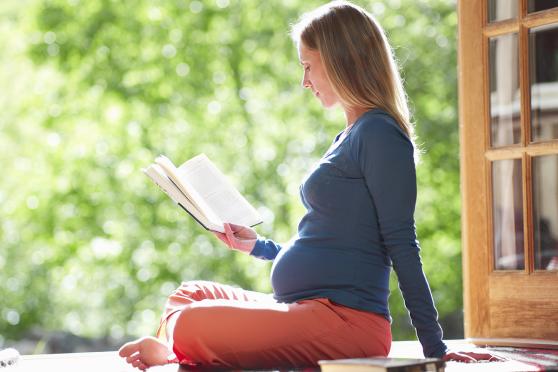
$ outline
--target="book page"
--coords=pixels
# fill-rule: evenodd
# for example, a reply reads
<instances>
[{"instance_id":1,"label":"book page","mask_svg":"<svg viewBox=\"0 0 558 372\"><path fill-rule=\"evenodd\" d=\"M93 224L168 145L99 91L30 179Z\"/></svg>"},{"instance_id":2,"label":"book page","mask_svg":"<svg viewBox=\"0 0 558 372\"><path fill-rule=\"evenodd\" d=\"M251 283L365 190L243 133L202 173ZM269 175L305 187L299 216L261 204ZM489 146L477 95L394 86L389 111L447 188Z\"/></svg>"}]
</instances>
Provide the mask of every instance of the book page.
<instances>
[{"instance_id":1,"label":"book page","mask_svg":"<svg viewBox=\"0 0 558 372\"><path fill-rule=\"evenodd\" d=\"M192 215L195 220L201 224L204 228L220 232L224 232L222 224L217 224L213 221L209 220L193 203L191 199L181 191L179 187L169 178L161 166L157 164L152 164L142 171L164 192L176 203Z\"/></svg>"},{"instance_id":2,"label":"book page","mask_svg":"<svg viewBox=\"0 0 558 372\"><path fill-rule=\"evenodd\" d=\"M178 169L180 178L186 180L188 183L205 202L209 208L213 211L222 222L228 222L239 225L252 226L262 222L262 220L258 213L238 191L227 178L209 159L205 154L200 154L181 165Z\"/></svg>"},{"instance_id":3,"label":"book page","mask_svg":"<svg viewBox=\"0 0 558 372\"><path fill-rule=\"evenodd\" d=\"M205 200L190 183L185 177L181 176L179 169L166 157L161 155L156 158L155 161L164 171L168 177L184 195L186 195L195 207L210 221L215 225L221 226L220 233L223 229L223 223L210 207Z\"/></svg>"}]
</instances>

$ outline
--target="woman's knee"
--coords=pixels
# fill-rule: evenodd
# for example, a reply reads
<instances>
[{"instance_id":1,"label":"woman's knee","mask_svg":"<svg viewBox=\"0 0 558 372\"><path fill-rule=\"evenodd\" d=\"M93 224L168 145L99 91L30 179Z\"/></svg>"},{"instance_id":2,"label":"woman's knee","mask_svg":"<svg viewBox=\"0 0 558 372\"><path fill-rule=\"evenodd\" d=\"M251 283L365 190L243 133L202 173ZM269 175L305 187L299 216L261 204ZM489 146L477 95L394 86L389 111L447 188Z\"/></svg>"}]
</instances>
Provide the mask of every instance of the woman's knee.
<instances>
[{"instance_id":1,"label":"woman's knee","mask_svg":"<svg viewBox=\"0 0 558 372\"><path fill-rule=\"evenodd\" d=\"M174 344L174 349L180 354L197 363L208 365L226 367L230 367L237 364L235 353L231 353L232 345L237 345L243 341L237 332L230 330L231 320L231 316L227 312L227 307L216 305L210 300L201 302L186 306L180 313L176 321L173 332Z\"/></svg>"},{"instance_id":2,"label":"woman's knee","mask_svg":"<svg viewBox=\"0 0 558 372\"><path fill-rule=\"evenodd\" d=\"M182 309L175 323L173 331L173 337L175 345L179 345L183 348L190 349L194 343L202 341L204 338L204 325L208 324L210 320L208 314L210 309L206 308L188 305Z\"/></svg>"}]
</instances>

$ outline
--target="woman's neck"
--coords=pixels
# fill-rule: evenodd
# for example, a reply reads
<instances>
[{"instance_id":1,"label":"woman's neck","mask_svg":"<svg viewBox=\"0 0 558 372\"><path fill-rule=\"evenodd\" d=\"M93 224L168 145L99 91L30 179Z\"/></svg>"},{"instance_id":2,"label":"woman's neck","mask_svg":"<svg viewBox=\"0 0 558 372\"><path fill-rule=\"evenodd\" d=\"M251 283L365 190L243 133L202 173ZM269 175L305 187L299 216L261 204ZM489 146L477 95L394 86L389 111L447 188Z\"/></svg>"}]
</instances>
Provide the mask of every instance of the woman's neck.
<instances>
[{"instance_id":1,"label":"woman's neck","mask_svg":"<svg viewBox=\"0 0 558 372\"><path fill-rule=\"evenodd\" d=\"M348 109L344 109L345 113L346 121L346 128L347 128L353 125L356 120L366 112L370 109L364 108L346 108Z\"/></svg>"}]
</instances>

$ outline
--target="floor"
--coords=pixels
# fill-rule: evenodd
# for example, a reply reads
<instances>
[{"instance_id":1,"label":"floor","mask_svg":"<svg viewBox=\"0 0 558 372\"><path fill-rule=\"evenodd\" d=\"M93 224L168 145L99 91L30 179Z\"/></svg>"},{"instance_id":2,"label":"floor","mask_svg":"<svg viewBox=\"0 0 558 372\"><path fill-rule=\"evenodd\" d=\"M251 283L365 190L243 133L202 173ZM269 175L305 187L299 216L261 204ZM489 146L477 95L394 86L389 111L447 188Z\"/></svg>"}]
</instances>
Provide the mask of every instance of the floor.
<instances>
[{"instance_id":1,"label":"floor","mask_svg":"<svg viewBox=\"0 0 558 372\"><path fill-rule=\"evenodd\" d=\"M91 371L116 372L124 372L139 371L128 366L115 352L102 352L100 353L86 353L39 355L23 356L17 367L13 371L22 372L57 371L61 372L68 371L87 372ZM521 371L540 371L541 369L517 360L509 360L504 362L478 363L468 363L448 362L446 366L446 372L472 371L504 371L508 372ZM400 341L393 343L390 357L401 357L418 358L422 357L420 345L417 341ZM462 340L447 341L449 347L454 350L474 350L475 346ZM150 368L148 372L173 372L186 371L175 364L173 365ZM494 353L507 357L505 350ZM558 366L558 356L554 364ZM558 369L548 368L544 370L558 370ZM10 372L12 368L5 371Z\"/></svg>"},{"instance_id":2,"label":"floor","mask_svg":"<svg viewBox=\"0 0 558 372\"><path fill-rule=\"evenodd\" d=\"M490 362L472 363L450 362L446 362L446 372L486 372L484 371L506 372L541 371L541 369L530 364L519 361L510 359L503 362ZM389 357L395 357L419 358L423 357L420 344L416 341L399 341L393 343ZM447 340L446 343L451 350L460 351L486 351L485 349L476 347L476 346L463 340ZM501 357L510 358L509 353L501 351L490 351ZM546 368L547 372L555 369Z\"/></svg>"}]
</instances>

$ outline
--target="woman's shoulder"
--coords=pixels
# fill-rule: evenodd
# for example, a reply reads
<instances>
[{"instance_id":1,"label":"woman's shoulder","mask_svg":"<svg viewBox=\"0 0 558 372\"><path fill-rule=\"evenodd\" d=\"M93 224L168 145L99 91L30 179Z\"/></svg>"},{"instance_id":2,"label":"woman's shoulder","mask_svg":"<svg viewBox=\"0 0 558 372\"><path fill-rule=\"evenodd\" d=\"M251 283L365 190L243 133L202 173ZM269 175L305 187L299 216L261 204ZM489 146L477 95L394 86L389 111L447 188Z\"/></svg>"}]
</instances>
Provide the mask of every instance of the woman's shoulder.
<instances>
[{"instance_id":1,"label":"woman's shoulder","mask_svg":"<svg viewBox=\"0 0 558 372\"><path fill-rule=\"evenodd\" d=\"M375 109L369 111L364 114L355 122L354 127L349 134L349 152L354 160L359 161L382 161L382 159L393 159L398 158L413 159L415 156L415 148L413 142L401 128L393 117L383 110Z\"/></svg>"},{"instance_id":2,"label":"woman's shoulder","mask_svg":"<svg viewBox=\"0 0 558 372\"><path fill-rule=\"evenodd\" d=\"M367 141L389 141L390 138L411 143L408 137L391 115L385 111L380 109L373 109L366 112L357 119L351 132L354 139Z\"/></svg>"}]
</instances>

